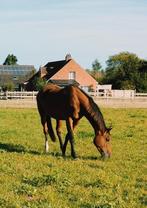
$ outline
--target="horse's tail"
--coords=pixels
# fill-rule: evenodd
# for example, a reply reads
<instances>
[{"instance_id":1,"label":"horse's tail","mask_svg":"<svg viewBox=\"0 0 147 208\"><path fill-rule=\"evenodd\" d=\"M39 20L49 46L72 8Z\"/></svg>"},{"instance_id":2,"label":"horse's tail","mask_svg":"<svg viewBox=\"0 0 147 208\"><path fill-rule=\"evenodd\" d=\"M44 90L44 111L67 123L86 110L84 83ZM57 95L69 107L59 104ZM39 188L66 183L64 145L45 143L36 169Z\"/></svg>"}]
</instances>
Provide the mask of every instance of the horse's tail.
<instances>
[{"instance_id":1,"label":"horse's tail","mask_svg":"<svg viewBox=\"0 0 147 208\"><path fill-rule=\"evenodd\" d=\"M57 141L56 140L56 137L54 132L51 120L51 118L50 117L46 119L47 121L48 132L50 137L53 142Z\"/></svg>"}]
</instances>

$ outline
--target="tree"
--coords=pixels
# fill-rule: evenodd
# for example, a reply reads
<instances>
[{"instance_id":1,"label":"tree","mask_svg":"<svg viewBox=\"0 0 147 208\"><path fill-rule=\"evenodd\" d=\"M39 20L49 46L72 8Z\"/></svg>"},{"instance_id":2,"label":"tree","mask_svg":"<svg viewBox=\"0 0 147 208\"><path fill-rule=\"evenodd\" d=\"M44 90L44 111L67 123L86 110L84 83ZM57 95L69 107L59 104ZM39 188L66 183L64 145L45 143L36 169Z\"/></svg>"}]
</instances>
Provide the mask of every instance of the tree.
<instances>
[{"instance_id":1,"label":"tree","mask_svg":"<svg viewBox=\"0 0 147 208\"><path fill-rule=\"evenodd\" d=\"M87 69L86 71L95 79L99 82L101 81L99 80L101 80L103 76L103 72L102 67L99 61L96 59L92 64L92 69L91 70Z\"/></svg>"},{"instance_id":2,"label":"tree","mask_svg":"<svg viewBox=\"0 0 147 208\"><path fill-rule=\"evenodd\" d=\"M47 84L46 80L45 80L40 77L36 77L33 82L33 84L36 90L39 91Z\"/></svg>"},{"instance_id":3,"label":"tree","mask_svg":"<svg viewBox=\"0 0 147 208\"><path fill-rule=\"evenodd\" d=\"M2 87L3 91L14 91L15 87L14 83L12 81L8 81L10 82L4 84Z\"/></svg>"},{"instance_id":4,"label":"tree","mask_svg":"<svg viewBox=\"0 0 147 208\"><path fill-rule=\"evenodd\" d=\"M17 61L17 57L12 54L9 54L6 58L3 64L4 65L16 65L18 60Z\"/></svg>"},{"instance_id":5,"label":"tree","mask_svg":"<svg viewBox=\"0 0 147 208\"><path fill-rule=\"evenodd\" d=\"M99 72L100 71L102 67L99 61L96 59L92 64L92 71L97 72Z\"/></svg>"},{"instance_id":6,"label":"tree","mask_svg":"<svg viewBox=\"0 0 147 208\"><path fill-rule=\"evenodd\" d=\"M13 91L15 87L15 86L12 80L12 75L6 74L2 74L0 77L0 84L3 91L8 91L6 90L10 91Z\"/></svg>"},{"instance_id":7,"label":"tree","mask_svg":"<svg viewBox=\"0 0 147 208\"><path fill-rule=\"evenodd\" d=\"M141 59L135 54L127 52L122 52L118 54L113 56L110 56L106 63L107 63L107 67L105 72L105 76L103 80L103 83L106 84L112 84L112 87L116 89L136 89L137 91L141 91L141 83L142 83L144 79L141 72L138 70L143 66L144 60Z\"/></svg>"}]
</instances>

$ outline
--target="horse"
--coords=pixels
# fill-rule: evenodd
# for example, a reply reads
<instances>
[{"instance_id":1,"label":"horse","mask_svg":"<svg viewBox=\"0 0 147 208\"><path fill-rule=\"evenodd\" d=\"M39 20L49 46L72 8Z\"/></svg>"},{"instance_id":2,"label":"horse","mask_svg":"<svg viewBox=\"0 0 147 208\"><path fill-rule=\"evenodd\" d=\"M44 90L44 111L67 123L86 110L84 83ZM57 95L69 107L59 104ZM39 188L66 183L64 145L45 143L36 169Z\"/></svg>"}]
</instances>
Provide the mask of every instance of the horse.
<instances>
[{"instance_id":1,"label":"horse","mask_svg":"<svg viewBox=\"0 0 147 208\"><path fill-rule=\"evenodd\" d=\"M51 118L55 118L57 122L56 127L57 135L59 139L61 151L63 156L65 156L67 144L69 140L71 147L71 155L73 158L77 158L74 146L74 134L73 132L82 117L85 116L90 123L94 130L95 135L93 141L93 142L97 149L100 153L102 157L110 157L112 153L110 141L111 141L111 137L110 132L112 128L107 128L102 114L99 108L91 97L81 89L79 87L72 85L66 86L65 88L61 88L54 84L47 84L43 89L38 92L37 97L37 104L45 137L45 145L46 153L48 150L48 139L47 135L49 134L52 140L55 141L56 137L54 133L51 121ZM66 122L67 133L65 138L64 145L61 137L61 126L62 120L65 120Z\"/></svg>"}]
</instances>

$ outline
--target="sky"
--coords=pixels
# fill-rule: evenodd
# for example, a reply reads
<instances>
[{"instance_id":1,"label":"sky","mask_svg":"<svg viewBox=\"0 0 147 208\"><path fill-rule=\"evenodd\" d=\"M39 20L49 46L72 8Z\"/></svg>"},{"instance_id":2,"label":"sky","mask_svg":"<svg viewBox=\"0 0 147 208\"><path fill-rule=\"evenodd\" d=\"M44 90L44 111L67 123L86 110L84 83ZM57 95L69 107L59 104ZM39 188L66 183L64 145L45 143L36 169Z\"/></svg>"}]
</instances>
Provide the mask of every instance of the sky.
<instances>
[{"instance_id":1,"label":"sky","mask_svg":"<svg viewBox=\"0 0 147 208\"><path fill-rule=\"evenodd\" d=\"M12 54L16 56L18 60L18 64L30 64L35 66L37 70L48 62L53 61L63 60L66 54L70 53L73 59L86 69L90 69L94 60L98 59L104 69L106 67L105 63L110 56L126 51L134 53L143 59L147 59L147 0L0 0L0 64L3 64L8 54Z\"/></svg>"}]
</instances>

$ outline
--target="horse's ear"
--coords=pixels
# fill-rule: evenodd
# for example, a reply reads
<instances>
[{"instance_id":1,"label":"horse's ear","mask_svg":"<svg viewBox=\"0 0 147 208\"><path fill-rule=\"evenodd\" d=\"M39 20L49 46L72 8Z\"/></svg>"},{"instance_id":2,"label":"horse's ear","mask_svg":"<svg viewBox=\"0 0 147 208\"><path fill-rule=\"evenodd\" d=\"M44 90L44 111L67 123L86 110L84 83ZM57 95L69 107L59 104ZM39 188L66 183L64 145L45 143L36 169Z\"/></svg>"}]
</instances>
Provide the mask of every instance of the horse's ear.
<instances>
[{"instance_id":1,"label":"horse's ear","mask_svg":"<svg viewBox=\"0 0 147 208\"><path fill-rule=\"evenodd\" d=\"M103 136L103 134L99 129L99 135L102 136Z\"/></svg>"},{"instance_id":2,"label":"horse's ear","mask_svg":"<svg viewBox=\"0 0 147 208\"><path fill-rule=\"evenodd\" d=\"M112 127L111 125L108 129L107 127L107 131L109 134L112 129Z\"/></svg>"}]
</instances>

